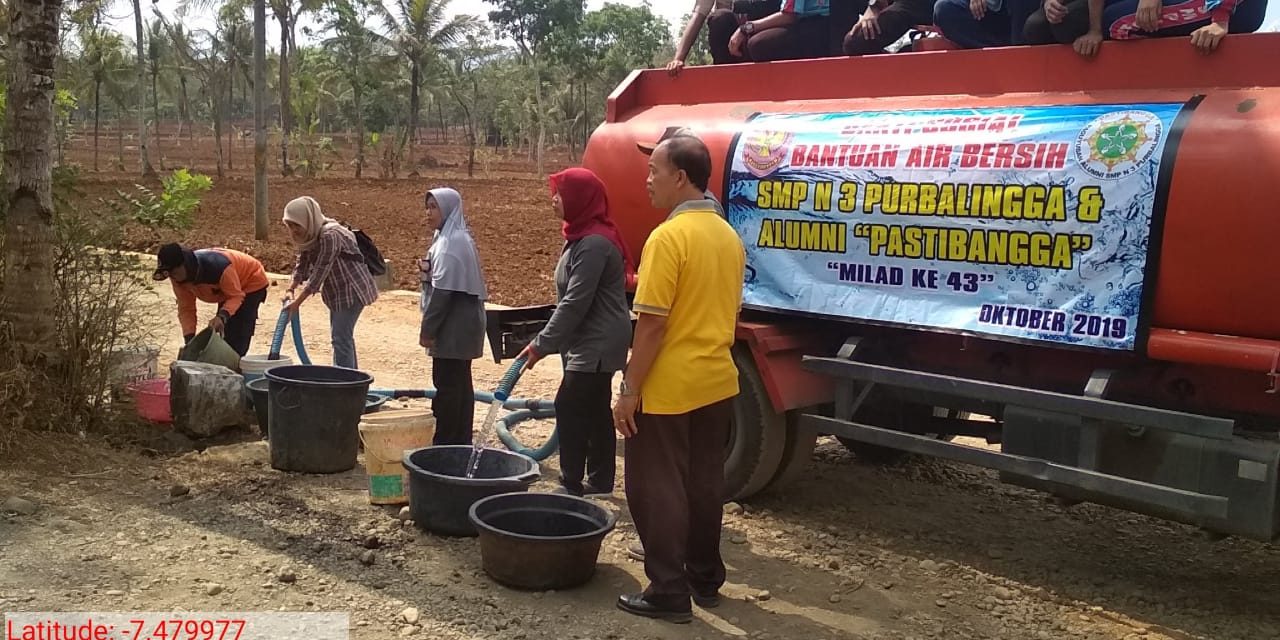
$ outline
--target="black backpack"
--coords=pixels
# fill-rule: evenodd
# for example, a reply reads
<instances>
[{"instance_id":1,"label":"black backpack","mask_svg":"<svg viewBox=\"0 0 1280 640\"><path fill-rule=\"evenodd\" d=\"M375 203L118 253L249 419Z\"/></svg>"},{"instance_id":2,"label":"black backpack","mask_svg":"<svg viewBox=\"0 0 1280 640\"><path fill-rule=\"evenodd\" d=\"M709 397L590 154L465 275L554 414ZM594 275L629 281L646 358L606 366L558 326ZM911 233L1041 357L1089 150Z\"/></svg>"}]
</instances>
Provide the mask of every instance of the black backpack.
<instances>
[{"instance_id":1,"label":"black backpack","mask_svg":"<svg viewBox=\"0 0 1280 640\"><path fill-rule=\"evenodd\" d=\"M386 265L383 256L370 237L360 229L352 227L344 223L345 227L352 232L355 237L358 247L365 263L372 276L380 276L386 274Z\"/></svg>"}]
</instances>

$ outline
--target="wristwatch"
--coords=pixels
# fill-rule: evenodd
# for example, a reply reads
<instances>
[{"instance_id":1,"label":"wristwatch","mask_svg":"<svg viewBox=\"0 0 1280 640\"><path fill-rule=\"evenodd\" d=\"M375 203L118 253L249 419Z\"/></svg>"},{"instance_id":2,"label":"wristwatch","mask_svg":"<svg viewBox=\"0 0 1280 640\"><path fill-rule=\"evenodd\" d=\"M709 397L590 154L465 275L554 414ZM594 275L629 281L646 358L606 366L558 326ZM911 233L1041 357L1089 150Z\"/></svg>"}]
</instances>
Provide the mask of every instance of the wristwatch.
<instances>
[{"instance_id":1,"label":"wristwatch","mask_svg":"<svg viewBox=\"0 0 1280 640\"><path fill-rule=\"evenodd\" d=\"M744 34L749 36L753 34L755 30L754 22L750 21L746 21L740 27Z\"/></svg>"},{"instance_id":2,"label":"wristwatch","mask_svg":"<svg viewBox=\"0 0 1280 640\"><path fill-rule=\"evenodd\" d=\"M633 396L638 395L636 391L631 388L628 384L625 378L621 382L619 392L620 396L629 397Z\"/></svg>"}]
</instances>

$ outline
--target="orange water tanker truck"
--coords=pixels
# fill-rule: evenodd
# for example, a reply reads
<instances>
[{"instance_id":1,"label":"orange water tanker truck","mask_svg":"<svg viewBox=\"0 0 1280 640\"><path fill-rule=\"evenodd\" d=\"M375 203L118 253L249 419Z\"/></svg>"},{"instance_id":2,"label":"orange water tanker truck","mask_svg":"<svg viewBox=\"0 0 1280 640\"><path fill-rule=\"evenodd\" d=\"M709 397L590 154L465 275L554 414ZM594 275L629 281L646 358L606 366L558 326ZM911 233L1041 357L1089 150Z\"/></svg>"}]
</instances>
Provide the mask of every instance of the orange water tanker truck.
<instances>
[{"instance_id":1,"label":"orange water tanker truck","mask_svg":"<svg viewBox=\"0 0 1280 640\"><path fill-rule=\"evenodd\" d=\"M606 183L612 208L634 255L666 214L651 207L645 189L648 158L636 149L673 126L689 127L708 144L714 163L711 187L748 251L748 267L735 352L742 380L725 467L727 499L745 499L802 475L819 435L833 435L862 458L885 460L910 452L996 469L1006 482L1199 526L1213 532L1270 540L1280 535L1280 394L1280 205L1280 34L1232 35L1211 57L1198 54L1182 38L1107 44L1096 60L1083 59L1066 47L1020 47L688 68L676 78L656 69L633 72L608 99L606 119L591 136L582 162ZM489 320L495 355L512 358L550 313L543 307L496 312ZM989 446L969 446L956 437L983 438Z\"/></svg>"}]
</instances>

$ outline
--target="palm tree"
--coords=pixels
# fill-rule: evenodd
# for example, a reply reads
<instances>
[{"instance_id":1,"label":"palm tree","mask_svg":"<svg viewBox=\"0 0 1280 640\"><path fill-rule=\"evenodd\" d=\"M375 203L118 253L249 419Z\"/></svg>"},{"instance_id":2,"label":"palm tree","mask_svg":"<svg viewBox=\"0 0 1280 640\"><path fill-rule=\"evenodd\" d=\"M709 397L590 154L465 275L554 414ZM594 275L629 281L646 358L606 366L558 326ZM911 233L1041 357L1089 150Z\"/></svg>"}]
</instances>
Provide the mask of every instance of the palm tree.
<instances>
[{"instance_id":1,"label":"palm tree","mask_svg":"<svg viewBox=\"0 0 1280 640\"><path fill-rule=\"evenodd\" d=\"M253 78L252 82L254 122L254 197L255 239L262 241L269 240L268 195L268 185L266 179L266 127L265 118L266 102L265 93L266 87L265 0L253 0Z\"/></svg>"},{"instance_id":2,"label":"palm tree","mask_svg":"<svg viewBox=\"0 0 1280 640\"><path fill-rule=\"evenodd\" d=\"M124 137L126 128L125 117L129 114L136 103L136 95L138 91L144 91L142 87L135 86L137 78L131 72L130 65L131 61L128 52L122 49L119 54L117 73L107 75L107 81L102 84L101 88L113 107L116 118L117 150L115 167L118 172L126 170Z\"/></svg>"},{"instance_id":3,"label":"palm tree","mask_svg":"<svg viewBox=\"0 0 1280 640\"><path fill-rule=\"evenodd\" d=\"M279 70L280 114L282 133L281 151L282 157L282 173L287 176L292 173L288 158L288 144L293 131L292 108L290 97L291 84L290 71L290 59L297 51L295 33L298 18L303 14L319 11L324 5L324 0L269 0L269 5L280 27L281 39Z\"/></svg>"},{"instance_id":4,"label":"palm tree","mask_svg":"<svg viewBox=\"0 0 1280 640\"><path fill-rule=\"evenodd\" d=\"M62 0L7 0L11 18L8 25L9 36L4 47L9 66L6 103L10 112L4 121L3 197L8 210L5 217L3 294L0 298L0 323L7 324L21 362L37 363L51 355L56 345L55 327L53 206L51 189L52 161L49 142L52 138L54 126L53 108L55 67L60 45L59 22L62 16Z\"/></svg>"},{"instance_id":5,"label":"palm tree","mask_svg":"<svg viewBox=\"0 0 1280 640\"><path fill-rule=\"evenodd\" d=\"M220 22L214 32L202 30L191 34L203 40L204 44L197 44L186 34L180 34L180 27L162 18L162 24L169 33L177 51L185 60L201 81L201 93L207 102L213 119L217 167L217 174L220 178L226 174L222 144L222 128L225 111L224 97L226 85L232 78L227 63L228 40L225 25Z\"/></svg>"},{"instance_id":6,"label":"palm tree","mask_svg":"<svg viewBox=\"0 0 1280 640\"><path fill-rule=\"evenodd\" d=\"M297 51L295 33L298 19L304 14L317 12L325 6L325 0L267 0L267 7L275 18L280 28L279 73L278 87L280 94L280 125L282 130L281 147L281 170L284 175L290 175L292 171L288 155L288 147L293 129L293 116L291 98L291 60ZM251 7L252 0L231 0L227 2L220 0L184 0L184 6L203 10L218 9L222 12L243 12Z\"/></svg>"},{"instance_id":7,"label":"palm tree","mask_svg":"<svg viewBox=\"0 0 1280 640\"><path fill-rule=\"evenodd\" d=\"M145 33L140 0L133 0L136 40L135 44L137 53L136 64L137 85L139 89L137 107L139 135L139 147L141 159L141 169L143 177L155 177L155 171L150 162L148 147L148 138L145 119L146 115L146 91L141 89L146 85Z\"/></svg>"},{"instance_id":8,"label":"palm tree","mask_svg":"<svg viewBox=\"0 0 1280 640\"><path fill-rule=\"evenodd\" d=\"M93 168L95 172L100 170L99 159L99 140L102 90L105 84L109 93L118 93L118 86L127 81L128 63L124 38L119 33L97 26L91 26L81 37L84 47L84 60L87 65L93 87Z\"/></svg>"},{"instance_id":9,"label":"palm tree","mask_svg":"<svg viewBox=\"0 0 1280 640\"><path fill-rule=\"evenodd\" d=\"M177 109L179 118L179 126L175 134L175 140L181 137L184 125L188 135L188 148L192 156L187 168L195 170L195 161L194 126L191 114L191 106L189 90L189 77L194 72L184 52L191 51L190 34L180 20L171 24L157 11L157 21L167 35L166 41L168 45L168 58L178 78L179 90Z\"/></svg>"},{"instance_id":10,"label":"palm tree","mask_svg":"<svg viewBox=\"0 0 1280 640\"><path fill-rule=\"evenodd\" d=\"M395 9L389 10L382 4L377 5L396 50L409 63L410 77L409 134L409 162L411 169L410 176L417 176L414 145L418 140L418 120L420 112L420 90L423 84L423 69L461 43L477 24L473 16L459 15L447 20L445 16L450 0L393 0Z\"/></svg>"},{"instance_id":11,"label":"palm tree","mask_svg":"<svg viewBox=\"0 0 1280 640\"><path fill-rule=\"evenodd\" d=\"M227 92L226 116L229 120L235 116L235 86L238 72L244 75L247 81L253 58L253 42L252 25L246 18L243 9L228 4L220 12L218 18L220 42L226 67L225 82ZM234 127L227 126L227 164L229 170L234 170L233 158L234 140Z\"/></svg>"},{"instance_id":12,"label":"palm tree","mask_svg":"<svg viewBox=\"0 0 1280 640\"><path fill-rule=\"evenodd\" d=\"M161 171L166 171L164 156L160 149L160 110L158 94L159 77L162 70L162 63L167 54L168 43L164 31L163 24L157 20L153 20L148 26L147 52L148 56L148 69L151 79L152 108L154 132L153 142Z\"/></svg>"},{"instance_id":13,"label":"palm tree","mask_svg":"<svg viewBox=\"0 0 1280 640\"><path fill-rule=\"evenodd\" d=\"M335 66L345 78L350 89L354 108L357 142L356 177L361 178L364 161L365 133L364 95L370 84L370 66L384 54L386 42L385 38L365 26L371 9L363 0L335 0L330 7L330 17L324 28L333 35L324 41L324 47L329 51Z\"/></svg>"}]
</instances>

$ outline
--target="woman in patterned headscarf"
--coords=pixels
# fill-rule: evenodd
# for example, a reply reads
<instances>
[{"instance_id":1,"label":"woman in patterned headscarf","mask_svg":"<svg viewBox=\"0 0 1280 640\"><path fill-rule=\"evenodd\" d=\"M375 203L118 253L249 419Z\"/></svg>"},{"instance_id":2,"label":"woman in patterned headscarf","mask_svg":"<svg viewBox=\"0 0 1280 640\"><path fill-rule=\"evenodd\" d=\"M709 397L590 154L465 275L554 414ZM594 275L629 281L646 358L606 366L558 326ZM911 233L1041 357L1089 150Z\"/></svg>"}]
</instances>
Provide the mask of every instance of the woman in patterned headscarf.
<instances>
[{"instance_id":1,"label":"woman in patterned headscarf","mask_svg":"<svg viewBox=\"0 0 1280 640\"><path fill-rule=\"evenodd\" d=\"M286 308L290 314L296 313L306 299L319 292L330 314L334 366L356 369L358 365L354 336L354 328L364 308L378 298L377 288L353 232L337 221L323 215L318 202L307 195L290 201L285 207L283 221L289 231L291 241L299 251L288 294L291 299ZM305 282L302 293L294 297L295 288Z\"/></svg>"}]
</instances>

